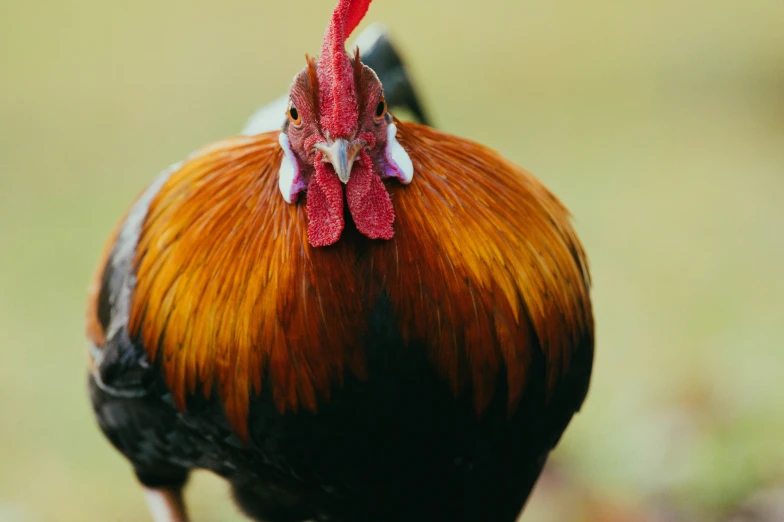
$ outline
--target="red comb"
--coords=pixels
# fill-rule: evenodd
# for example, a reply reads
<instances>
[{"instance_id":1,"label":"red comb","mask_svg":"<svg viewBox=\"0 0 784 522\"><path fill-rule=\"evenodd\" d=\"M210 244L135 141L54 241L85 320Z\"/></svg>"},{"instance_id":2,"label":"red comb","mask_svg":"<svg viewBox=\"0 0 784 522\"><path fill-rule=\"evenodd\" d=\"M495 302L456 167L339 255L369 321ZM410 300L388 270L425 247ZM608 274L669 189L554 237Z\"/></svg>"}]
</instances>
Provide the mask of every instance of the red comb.
<instances>
[{"instance_id":1,"label":"red comb","mask_svg":"<svg viewBox=\"0 0 784 522\"><path fill-rule=\"evenodd\" d=\"M334 10L323 40L321 53L318 64L319 91L321 114L321 127L333 138L350 136L357 126L358 114L357 101L352 68L345 47L345 42L367 12L371 0L340 0Z\"/></svg>"}]
</instances>

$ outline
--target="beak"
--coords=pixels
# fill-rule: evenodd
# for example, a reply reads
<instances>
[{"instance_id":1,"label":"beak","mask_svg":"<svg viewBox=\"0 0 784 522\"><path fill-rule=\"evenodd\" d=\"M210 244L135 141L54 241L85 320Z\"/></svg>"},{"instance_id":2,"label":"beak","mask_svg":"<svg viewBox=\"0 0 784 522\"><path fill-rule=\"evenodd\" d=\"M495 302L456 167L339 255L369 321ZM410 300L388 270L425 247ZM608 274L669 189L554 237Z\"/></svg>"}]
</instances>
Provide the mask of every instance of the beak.
<instances>
[{"instance_id":1,"label":"beak","mask_svg":"<svg viewBox=\"0 0 784 522\"><path fill-rule=\"evenodd\" d=\"M343 139L336 139L332 143L324 142L316 143L313 147L320 151L323 155L323 161L331 163L341 182L346 184L349 180L354 161L361 150L367 143L363 140L358 139L350 141Z\"/></svg>"}]
</instances>

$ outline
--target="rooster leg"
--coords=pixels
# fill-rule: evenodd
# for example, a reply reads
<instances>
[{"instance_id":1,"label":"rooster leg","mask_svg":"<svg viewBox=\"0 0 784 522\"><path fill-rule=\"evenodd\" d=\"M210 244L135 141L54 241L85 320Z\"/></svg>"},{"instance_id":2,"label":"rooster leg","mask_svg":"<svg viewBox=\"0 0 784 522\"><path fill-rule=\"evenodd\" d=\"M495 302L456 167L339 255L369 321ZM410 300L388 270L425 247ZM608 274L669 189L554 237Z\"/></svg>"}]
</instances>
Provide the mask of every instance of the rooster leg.
<instances>
[{"instance_id":1,"label":"rooster leg","mask_svg":"<svg viewBox=\"0 0 784 522\"><path fill-rule=\"evenodd\" d=\"M173 487L152 488L144 487L144 493L146 501L154 522L188 522L188 517L186 511L181 487L171 488Z\"/></svg>"}]
</instances>

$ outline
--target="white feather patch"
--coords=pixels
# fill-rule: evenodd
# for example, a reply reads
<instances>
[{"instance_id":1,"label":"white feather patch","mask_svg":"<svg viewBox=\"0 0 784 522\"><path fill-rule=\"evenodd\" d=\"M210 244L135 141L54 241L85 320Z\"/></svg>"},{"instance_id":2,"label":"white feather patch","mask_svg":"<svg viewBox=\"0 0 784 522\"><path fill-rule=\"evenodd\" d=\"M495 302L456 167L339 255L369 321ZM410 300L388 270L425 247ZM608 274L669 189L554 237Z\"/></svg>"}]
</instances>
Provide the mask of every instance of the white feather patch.
<instances>
[{"instance_id":1,"label":"white feather patch","mask_svg":"<svg viewBox=\"0 0 784 522\"><path fill-rule=\"evenodd\" d=\"M291 149L287 135L281 132L279 135L279 142L284 153L279 172L279 188L284 199L288 203L292 203L296 202L298 193L307 187L300 176L299 168L296 157Z\"/></svg>"},{"instance_id":2,"label":"white feather patch","mask_svg":"<svg viewBox=\"0 0 784 522\"><path fill-rule=\"evenodd\" d=\"M388 134L385 154L388 165L388 167L384 177L395 177L399 179L401 183L406 184L410 183L413 178L414 170L412 162L408 154L399 143L396 138L396 125L391 123L388 127Z\"/></svg>"}]
</instances>

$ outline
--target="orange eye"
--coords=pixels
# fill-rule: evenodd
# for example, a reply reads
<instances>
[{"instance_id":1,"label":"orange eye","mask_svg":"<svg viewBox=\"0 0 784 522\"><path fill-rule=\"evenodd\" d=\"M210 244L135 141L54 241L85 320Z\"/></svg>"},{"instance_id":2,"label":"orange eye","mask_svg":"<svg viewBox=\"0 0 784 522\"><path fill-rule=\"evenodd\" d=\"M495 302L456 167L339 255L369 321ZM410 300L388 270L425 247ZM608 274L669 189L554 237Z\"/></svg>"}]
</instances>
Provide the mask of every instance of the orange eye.
<instances>
[{"instance_id":1,"label":"orange eye","mask_svg":"<svg viewBox=\"0 0 784 522\"><path fill-rule=\"evenodd\" d=\"M301 116L298 111L296 107L291 103L287 112L289 118L291 122L295 125L299 125L301 122Z\"/></svg>"},{"instance_id":2,"label":"orange eye","mask_svg":"<svg viewBox=\"0 0 784 522\"><path fill-rule=\"evenodd\" d=\"M387 107L386 102L383 96L382 96L379 101L376 107L375 112L375 118L379 119L383 118L387 112Z\"/></svg>"}]
</instances>

